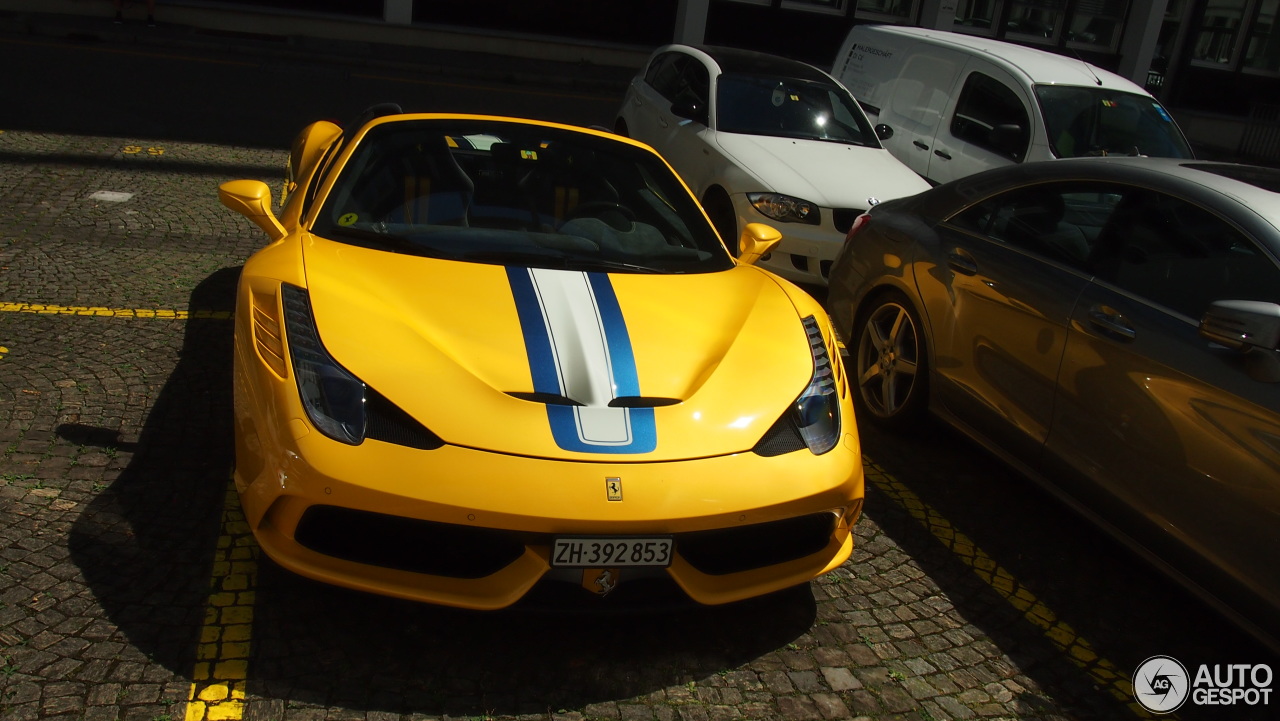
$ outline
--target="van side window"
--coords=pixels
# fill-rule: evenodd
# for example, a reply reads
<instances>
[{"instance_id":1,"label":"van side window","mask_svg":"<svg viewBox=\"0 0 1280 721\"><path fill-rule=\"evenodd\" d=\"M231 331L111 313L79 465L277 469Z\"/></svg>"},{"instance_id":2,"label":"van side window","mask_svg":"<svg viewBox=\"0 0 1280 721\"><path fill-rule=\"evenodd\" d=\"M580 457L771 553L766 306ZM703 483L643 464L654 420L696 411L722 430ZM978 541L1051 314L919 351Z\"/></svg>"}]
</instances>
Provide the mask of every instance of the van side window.
<instances>
[{"instance_id":1,"label":"van side window","mask_svg":"<svg viewBox=\"0 0 1280 721\"><path fill-rule=\"evenodd\" d=\"M961 93L950 128L952 135L958 139L979 146L1017 162L1025 159L1030 139L1030 121L1026 108L1014 91L999 81L982 73L974 72L968 78Z\"/></svg>"}]
</instances>

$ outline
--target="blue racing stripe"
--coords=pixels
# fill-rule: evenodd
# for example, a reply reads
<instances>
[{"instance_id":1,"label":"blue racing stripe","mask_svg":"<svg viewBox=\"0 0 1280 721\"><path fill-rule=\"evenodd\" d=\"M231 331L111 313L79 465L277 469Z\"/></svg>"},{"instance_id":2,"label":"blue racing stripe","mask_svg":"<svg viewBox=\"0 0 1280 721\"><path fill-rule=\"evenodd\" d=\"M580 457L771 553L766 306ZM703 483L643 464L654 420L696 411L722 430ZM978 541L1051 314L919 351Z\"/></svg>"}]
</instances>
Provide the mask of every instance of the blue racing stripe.
<instances>
[{"instance_id":1,"label":"blue racing stripe","mask_svg":"<svg viewBox=\"0 0 1280 721\"><path fill-rule=\"evenodd\" d=\"M506 271L516 305L531 371L535 392L559 395L563 394L554 358L550 338L543 320L540 301L531 276L527 268L506 267Z\"/></svg>"},{"instance_id":2,"label":"blue racing stripe","mask_svg":"<svg viewBox=\"0 0 1280 721\"><path fill-rule=\"evenodd\" d=\"M521 327L535 392L564 395L552 337L548 330L542 302L530 270L522 267L506 267ZM579 452L616 454L652 452L656 447L656 422L653 408L628 408L610 409L624 419L630 431L630 441L625 443L598 443L584 440L579 406L547 404L548 419L555 442L561 449ZM640 395L639 380L633 351L622 312L608 276L601 273L586 273L608 351L614 397Z\"/></svg>"}]
</instances>

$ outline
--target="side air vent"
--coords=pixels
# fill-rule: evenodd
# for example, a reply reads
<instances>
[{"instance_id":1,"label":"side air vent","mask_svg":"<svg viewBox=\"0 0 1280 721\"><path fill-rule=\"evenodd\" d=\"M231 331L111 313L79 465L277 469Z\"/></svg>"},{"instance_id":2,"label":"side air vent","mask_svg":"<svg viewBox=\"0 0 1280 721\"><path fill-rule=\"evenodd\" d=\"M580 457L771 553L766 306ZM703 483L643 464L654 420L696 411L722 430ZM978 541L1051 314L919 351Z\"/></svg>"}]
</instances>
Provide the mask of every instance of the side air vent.
<instances>
[{"instance_id":1,"label":"side air vent","mask_svg":"<svg viewBox=\"0 0 1280 721\"><path fill-rule=\"evenodd\" d=\"M281 326L278 314L275 294L262 293L254 291L251 297L251 312L254 343L260 358L277 376L283 378L287 375Z\"/></svg>"}]
</instances>

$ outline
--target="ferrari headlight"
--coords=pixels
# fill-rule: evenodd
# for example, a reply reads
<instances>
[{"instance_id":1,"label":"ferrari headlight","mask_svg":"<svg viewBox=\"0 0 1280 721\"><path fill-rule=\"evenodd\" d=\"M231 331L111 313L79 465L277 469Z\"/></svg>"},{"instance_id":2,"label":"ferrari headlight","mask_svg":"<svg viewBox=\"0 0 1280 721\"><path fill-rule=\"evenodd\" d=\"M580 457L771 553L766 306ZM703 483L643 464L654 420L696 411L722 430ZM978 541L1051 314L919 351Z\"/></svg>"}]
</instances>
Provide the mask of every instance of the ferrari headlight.
<instances>
[{"instance_id":1,"label":"ferrari headlight","mask_svg":"<svg viewBox=\"0 0 1280 721\"><path fill-rule=\"evenodd\" d=\"M281 292L283 302L286 334L296 382L304 409L313 425L328 437L353 445L358 445L364 440L366 429L365 384L337 363L329 354L320 341L306 290L287 284L282 284Z\"/></svg>"},{"instance_id":2,"label":"ferrari headlight","mask_svg":"<svg viewBox=\"0 0 1280 721\"><path fill-rule=\"evenodd\" d=\"M790 196L776 193L747 193L748 200L757 211L771 219L784 222L793 222L817 225L820 221L820 214L818 206L811 202Z\"/></svg>"},{"instance_id":3,"label":"ferrari headlight","mask_svg":"<svg viewBox=\"0 0 1280 721\"><path fill-rule=\"evenodd\" d=\"M814 364L814 373L808 386L795 402L793 417L800 434L807 447L816 455L821 455L833 449L839 441L841 420L839 394L831 358L821 333L820 326L814 316L807 316L802 320L806 333Z\"/></svg>"}]
</instances>

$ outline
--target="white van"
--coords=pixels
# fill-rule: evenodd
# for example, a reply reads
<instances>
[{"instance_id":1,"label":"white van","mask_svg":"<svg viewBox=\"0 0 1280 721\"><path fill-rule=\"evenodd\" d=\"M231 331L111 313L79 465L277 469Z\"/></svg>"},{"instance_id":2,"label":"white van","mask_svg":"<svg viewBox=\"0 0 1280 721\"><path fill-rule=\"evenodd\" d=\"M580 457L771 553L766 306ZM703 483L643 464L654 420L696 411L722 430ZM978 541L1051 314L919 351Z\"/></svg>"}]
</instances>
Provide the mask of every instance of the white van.
<instances>
[{"instance_id":1,"label":"white van","mask_svg":"<svg viewBox=\"0 0 1280 721\"><path fill-rule=\"evenodd\" d=\"M889 151L926 179L939 184L995 166L1056 158L1113 154L1192 158L1192 152L1179 126L1154 97L1129 80L1080 60L1014 44L950 32L888 25L859 25L852 28L835 60L833 72L861 103Z\"/></svg>"}]
</instances>

